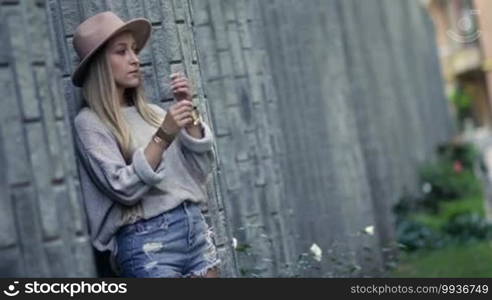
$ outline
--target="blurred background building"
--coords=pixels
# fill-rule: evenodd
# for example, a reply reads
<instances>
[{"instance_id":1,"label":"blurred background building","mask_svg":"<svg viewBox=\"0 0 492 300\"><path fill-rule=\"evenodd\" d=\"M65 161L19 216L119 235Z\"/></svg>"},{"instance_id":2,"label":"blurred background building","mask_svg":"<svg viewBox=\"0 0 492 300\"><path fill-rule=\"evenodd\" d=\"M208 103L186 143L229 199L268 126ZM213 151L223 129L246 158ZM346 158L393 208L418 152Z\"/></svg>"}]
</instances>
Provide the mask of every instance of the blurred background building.
<instances>
[{"instance_id":1,"label":"blurred background building","mask_svg":"<svg viewBox=\"0 0 492 300\"><path fill-rule=\"evenodd\" d=\"M446 81L446 92L454 106L457 116L461 121L462 129L476 127L492 127L492 121L492 93L492 21L490 17L492 13L492 2L487 0L432 0L425 1L432 17L436 28L436 36L444 77Z\"/></svg>"},{"instance_id":2,"label":"blurred background building","mask_svg":"<svg viewBox=\"0 0 492 300\"><path fill-rule=\"evenodd\" d=\"M429 0L424 2L433 20L436 30L436 39L439 50L442 69L446 84L446 93L461 129L463 138L472 142L478 146L483 153L483 163L488 172L487 198L486 205L488 219L492 221L492 192L489 187L492 180L492 80L492 21L490 17L492 13L492 2L487 0Z\"/></svg>"}]
</instances>

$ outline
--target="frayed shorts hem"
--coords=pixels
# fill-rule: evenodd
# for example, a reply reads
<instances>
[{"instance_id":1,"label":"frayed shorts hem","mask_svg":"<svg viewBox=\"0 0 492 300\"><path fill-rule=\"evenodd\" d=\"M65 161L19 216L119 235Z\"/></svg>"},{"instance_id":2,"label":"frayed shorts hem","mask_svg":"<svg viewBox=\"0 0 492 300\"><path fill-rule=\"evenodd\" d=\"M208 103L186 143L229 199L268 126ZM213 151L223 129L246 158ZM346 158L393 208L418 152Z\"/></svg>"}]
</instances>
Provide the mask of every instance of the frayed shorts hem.
<instances>
[{"instance_id":1,"label":"frayed shorts hem","mask_svg":"<svg viewBox=\"0 0 492 300\"><path fill-rule=\"evenodd\" d=\"M198 277L205 277L209 270L219 266L221 262L221 261L219 258L218 260L197 271L193 271L183 275L183 278Z\"/></svg>"}]
</instances>

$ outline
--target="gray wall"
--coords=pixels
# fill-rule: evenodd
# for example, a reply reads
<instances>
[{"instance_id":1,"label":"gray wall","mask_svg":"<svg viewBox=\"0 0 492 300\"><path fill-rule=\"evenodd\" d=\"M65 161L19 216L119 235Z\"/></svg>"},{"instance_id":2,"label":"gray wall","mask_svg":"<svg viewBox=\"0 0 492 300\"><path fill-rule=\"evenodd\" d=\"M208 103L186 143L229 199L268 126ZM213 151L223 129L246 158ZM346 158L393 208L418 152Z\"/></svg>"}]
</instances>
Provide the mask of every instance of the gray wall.
<instances>
[{"instance_id":1,"label":"gray wall","mask_svg":"<svg viewBox=\"0 0 492 300\"><path fill-rule=\"evenodd\" d=\"M88 241L71 135L71 123L81 104L80 90L71 86L70 75L78 61L71 45L74 28L84 19L101 11L112 9L125 20L142 16L150 19L153 26L153 38L141 55L147 93L151 101L166 108L172 100L166 76L177 69L186 72L196 89L194 98L216 135L217 168L208 187L207 219L216 232L216 243L223 261L222 276L379 276L395 253L392 206L405 192L419 193L416 172L419 164L433 157L434 146L452 137L455 130L442 89L442 83L431 21L417 1L395 0L145 0L134 1L98 0L10 1L0 3L0 40L8 42L0 50L0 81L3 99L0 103L0 165L5 171L0 174L0 221L3 228L0 239L0 276L96 276L92 250ZM313 242L323 249L322 262L315 261L308 251ZM375 235L363 232L367 226L375 226ZM238 242L237 250L232 249L233 237Z\"/></svg>"},{"instance_id":2,"label":"gray wall","mask_svg":"<svg viewBox=\"0 0 492 300\"><path fill-rule=\"evenodd\" d=\"M0 276L15 277L43 277L94 276L95 268L79 195L78 175L73 154L73 148L66 102L63 98L60 67L54 42L49 33L53 29L48 21L45 1L2 1L0 7L0 88L1 92L0 111L0 167L2 171L0 177Z\"/></svg>"},{"instance_id":3,"label":"gray wall","mask_svg":"<svg viewBox=\"0 0 492 300\"><path fill-rule=\"evenodd\" d=\"M284 0L194 0L195 28L206 90L217 135L223 178L220 185L225 203L230 202L233 234L241 245L252 247L238 253L239 268L247 275L356 276L381 274L396 253L392 207L405 192L418 194L417 169L420 163L432 158L435 145L450 138L455 130L442 89L442 83L431 21L418 1L344 0L316 0L306 1ZM304 270L298 260L315 243L323 249L322 263L307 259L311 267ZM362 232L368 226L375 226L376 235L367 235Z\"/></svg>"}]
</instances>

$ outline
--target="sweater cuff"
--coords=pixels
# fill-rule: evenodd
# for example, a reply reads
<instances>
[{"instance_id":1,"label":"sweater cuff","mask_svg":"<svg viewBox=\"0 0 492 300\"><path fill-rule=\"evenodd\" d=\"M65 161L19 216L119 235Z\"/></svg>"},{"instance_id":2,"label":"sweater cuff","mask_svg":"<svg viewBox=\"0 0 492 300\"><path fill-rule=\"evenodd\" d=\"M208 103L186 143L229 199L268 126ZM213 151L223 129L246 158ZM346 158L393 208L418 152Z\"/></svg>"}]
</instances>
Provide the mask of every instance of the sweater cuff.
<instances>
[{"instance_id":1,"label":"sweater cuff","mask_svg":"<svg viewBox=\"0 0 492 300\"><path fill-rule=\"evenodd\" d=\"M181 142L189 149L195 152L200 153L206 152L211 150L213 145L213 140L211 131L207 124L201 121L201 125L203 128L203 134L204 136L200 139L195 138L188 133L185 128L181 128L179 137Z\"/></svg>"},{"instance_id":2,"label":"sweater cuff","mask_svg":"<svg viewBox=\"0 0 492 300\"><path fill-rule=\"evenodd\" d=\"M134 152L133 157L133 162L134 168L136 173L142 181L148 185L154 185L160 182L164 177L164 172L161 172L163 168L158 168L156 173L152 168L148 162L145 156L143 147L140 147Z\"/></svg>"}]
</instances>

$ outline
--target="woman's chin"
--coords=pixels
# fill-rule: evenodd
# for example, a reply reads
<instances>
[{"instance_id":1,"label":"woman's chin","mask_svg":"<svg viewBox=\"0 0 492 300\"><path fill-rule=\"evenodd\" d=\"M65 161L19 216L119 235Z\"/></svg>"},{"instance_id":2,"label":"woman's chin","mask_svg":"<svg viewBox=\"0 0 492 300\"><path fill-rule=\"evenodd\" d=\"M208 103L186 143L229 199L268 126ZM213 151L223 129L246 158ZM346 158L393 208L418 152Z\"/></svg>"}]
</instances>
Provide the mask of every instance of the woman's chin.
<instances>
[{"instance_id":1,"label":"woman's chin","mask_svg":"<svg viewBox=\"0 0 492 300\"><path fill-rule=\"evenodd\" d=\"M132 80L120 83L119 85L123 87L124 88L135 88L139 86L140 84L140 80L138 79L134 80Z\"/></svg>"}]
</instances>

